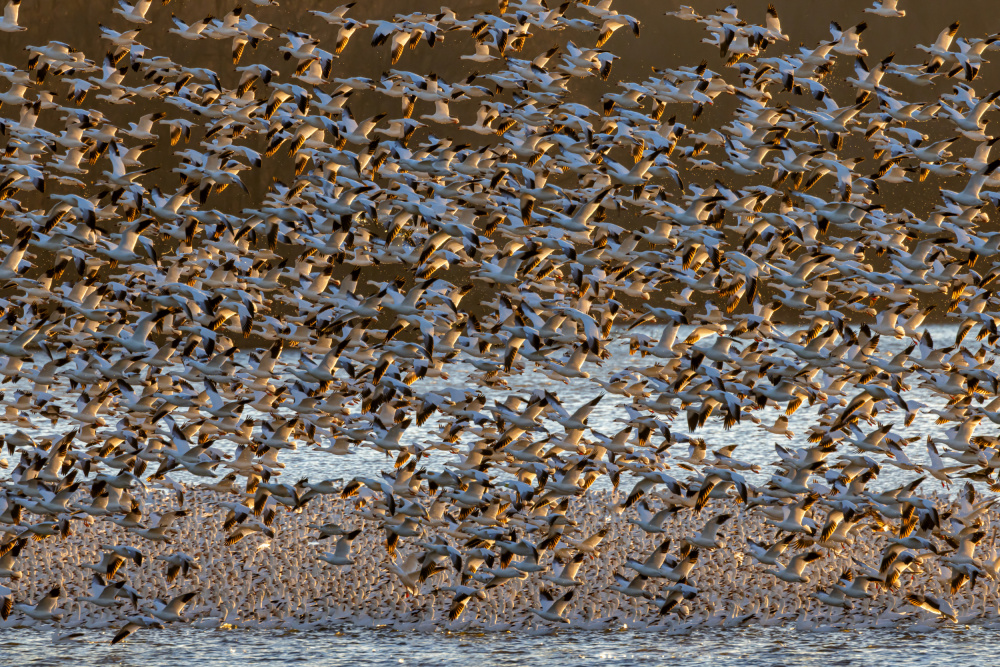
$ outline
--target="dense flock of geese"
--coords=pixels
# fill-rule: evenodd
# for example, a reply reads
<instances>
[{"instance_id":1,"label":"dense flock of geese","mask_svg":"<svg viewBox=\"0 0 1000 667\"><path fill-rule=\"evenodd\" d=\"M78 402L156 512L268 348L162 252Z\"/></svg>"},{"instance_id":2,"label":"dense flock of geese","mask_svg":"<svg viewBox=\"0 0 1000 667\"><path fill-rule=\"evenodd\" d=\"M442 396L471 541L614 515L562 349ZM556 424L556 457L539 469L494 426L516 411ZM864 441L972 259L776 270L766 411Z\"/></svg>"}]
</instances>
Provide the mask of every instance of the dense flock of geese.
<instances>
[{"instance_id":1,"label":"dense flock of geese","mask_svg":"<svg viewBox=\"0 0 1000 667\"><path fill-rule=\"evenodd\" d=\"M1000 560L993 517L1000 439L985 428L1000 421L1000 377L992 367L1000 305L995 291L1000 233L986 231L1000 180L986 124L1000 94L973 88L998 37L962 34L955 22L904 60L864 42L866 24L837 25L816 45L792 47L773 6L762 17L739 14L735 5L704 15L686 6L667 14L704 32L722 59L688 66L664 61L643 80L612 82L642 26L611 2L502 1L466 17L449 10L362 20L363 2L317 12L309 30L275 28L238 6L221 18L172 17L171 39L232 41L233 71L218 72L158 55L140 42L150 22L171 24L153 0L120 1L99 29L108 49L102 58L37 34L21 63L0 65L5 143L0 169L0 211L4 219L0 337L6 430L0 501L0 614L3 626L52 625L68 635L108 627L115 643L143 628L189 623L202 627L314 628L342 622L426 629L654 628L676 633L710 625L788 624L805 630L999 622ZM750 438L792 437L788 417L806 403L817 415L796 446L776 446L775 462L741 460L734 444L706 442L699 430L715 421ZM482 71L459 81L407 69L408 49L428 49L443 41ZM379 81L350 76L337 65L344 49L370 50L392 64ZM614 339L627 339L634 363L605 381L590 377ZM348 479L336 473L345 457L370 449L386 456L382 473ZM295 448L323 461L331 479L296 479L280 455ZM243 173L277 167L280 151L292 159L259 201ZM617 434L592 429L587 418L600 402L618 401ZM507 389L507 379L536 368L554 381L524 394ZM944 437L905 437L919 412L947 426ZM170 141L178 166L155 173L143 154ZM116 125L100 110L133 103L157 110ZM934 309L959 332L954 340L934 340L924 323ZM879 191L912 181L926 202L887 201ZM593 386L591 401L566 405L552 388ZM875 482L886 465L903 470L911 481L891 490ZM867 8L870 22L904 17L894 0ZM18 33L21 0L7 1L0 30ZM722 100L735 109L713 128L700 114ZM583 79L607 81L598 101L573 93ZM355 119L359 100L382 101L384 113ZM217 203L230 186L246 191L236 211ZM560 44L540 53L531 38L545 33ZM887 352L882 340L909 340L900 352ZM266 17L269 0L248 7Z\"/></svg>"}]
</instances>

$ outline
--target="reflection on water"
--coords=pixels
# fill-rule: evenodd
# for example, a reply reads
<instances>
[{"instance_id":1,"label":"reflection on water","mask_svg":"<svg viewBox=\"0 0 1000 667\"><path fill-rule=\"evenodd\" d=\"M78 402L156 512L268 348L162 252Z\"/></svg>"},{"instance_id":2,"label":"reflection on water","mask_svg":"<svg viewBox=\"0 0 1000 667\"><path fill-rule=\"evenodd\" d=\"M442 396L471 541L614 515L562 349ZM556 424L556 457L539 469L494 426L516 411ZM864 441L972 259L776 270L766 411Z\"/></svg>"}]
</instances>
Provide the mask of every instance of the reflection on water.
<instances>
[{"instance_id":1,"label":"reflection on water","mask_svg":"<svg viewBox=\"0 0 1000 667\"><path fill-rule=\"evenodd\" d=\"M682 636L628 630L556 632L542 635L398 632L343 627L321 631L270 633L261 631L211 632L182 629L149 633L112 648L93 640L97 634L84 641L56 641L57 633L20 630L0 639L0 651L30 658L17 664L36 665L112 664L127 667L153 667L191 663L223 666L308 664L323 665L452 665L466 667L471 664L561 666L678 664L741 667L748 665L941 665L946 661L957 666L983 665L983 658L1000 650L997 630L983 627L946 628L930 634L888 629L805 633L787 628L702 629Z\"/></svg>"}]
</instances>

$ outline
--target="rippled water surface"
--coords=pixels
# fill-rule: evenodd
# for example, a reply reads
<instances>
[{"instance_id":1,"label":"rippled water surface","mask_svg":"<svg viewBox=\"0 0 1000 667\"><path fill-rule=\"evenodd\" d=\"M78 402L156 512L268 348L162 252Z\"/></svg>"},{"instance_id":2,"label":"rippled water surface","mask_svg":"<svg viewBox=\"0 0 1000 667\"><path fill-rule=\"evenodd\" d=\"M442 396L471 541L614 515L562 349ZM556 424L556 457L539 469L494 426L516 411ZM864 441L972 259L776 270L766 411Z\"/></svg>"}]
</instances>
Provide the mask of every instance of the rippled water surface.
<instances>
[{"instance_id":1,"label":"rippled water surface","mask_svg":"<svg viewBox=\"0 0 1000 667\"><path fill-rule=\"evenodd\" d=\"M985 628L953 628L930 633L887 630L842 631L805 633L791 628L710 629L681 636L635 630L589 631L565 631L546 635L432 633L353 629L298 632L171 630L145 633L112 648L98 635L89 633L86 641L58 641L56 632L23 630L9 631L0 640L0 656L17 656L16 665L61 665L94 664L141 666L188 664L237 665L274 665L297 664L326 665L592 665L832 665L948 665L960 667L991 664L1000 646L1000 634Z\"/></svg>"}]
</instances>

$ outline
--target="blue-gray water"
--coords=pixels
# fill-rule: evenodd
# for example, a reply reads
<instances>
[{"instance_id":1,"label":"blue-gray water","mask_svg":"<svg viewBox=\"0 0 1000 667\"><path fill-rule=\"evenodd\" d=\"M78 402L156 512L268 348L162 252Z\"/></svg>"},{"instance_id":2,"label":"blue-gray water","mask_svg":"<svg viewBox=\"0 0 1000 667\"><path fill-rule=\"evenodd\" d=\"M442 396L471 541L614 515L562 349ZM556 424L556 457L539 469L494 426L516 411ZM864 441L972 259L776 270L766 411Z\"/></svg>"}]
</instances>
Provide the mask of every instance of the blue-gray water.
<instances>
[{"instance_id":1,"label":"blue-gray water","mask_svg":"<svg viewBox=\"0 0 1000 667\"><path fill-rule=\"evenodd\" d=\"M175 630L141 633L125 643L110 647L105 636L89 633L83 641L57 641L58 632L21 630L0 633L0 659L16 656L15 665L114 665L144 667L187 664L194 665L450 665L470 667L481 665L581 666L598 665L711 665L719 667L750 665L821 665L825 667L859 665L949 665L953 667L975 667L991 664L1000 647L1000 636L994 628L946 628L930 633L881 629L807 633L790 628L707 629L684 636L668 636L662 633L625 630L599 631L566 631L534 636L510 633L477 634L360 629L297 632Z\"/></svg>"}]
</instances>

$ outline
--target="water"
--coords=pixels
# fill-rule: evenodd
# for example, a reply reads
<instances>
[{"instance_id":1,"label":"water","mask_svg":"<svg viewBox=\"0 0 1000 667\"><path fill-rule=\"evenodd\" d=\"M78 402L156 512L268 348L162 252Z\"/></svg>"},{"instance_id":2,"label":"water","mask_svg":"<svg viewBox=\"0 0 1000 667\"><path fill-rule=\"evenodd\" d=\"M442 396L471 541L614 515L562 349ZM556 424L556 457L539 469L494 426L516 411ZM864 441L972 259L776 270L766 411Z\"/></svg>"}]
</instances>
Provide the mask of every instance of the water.
<instances>
[{"instance_id":1,"label":"water","mask_svg":"<svg viewBox=\"0 0 1000 667\"><path fill-rule=\"evenodd\" d=\"M190 663L233 666L306 664L321 666L354 665L452 665L466 667L471 664L588 666L597 665L710 665L716 667L817 665L834 666L885 664L975 666L984 664L983 657L1000 651L1000 639L995 630L975 627L942 629L932 633L880 629L806 633L787 628L705 629L682 636L631 630L591 631L564 631L538 636L513 633L472 634L439 632L430 633L348 628L303 632L229 631L210 632L186 629L144 633L112 648L93 634L83 641L55 641L57 633L19 630L0 635L0 656L17 655L16 665L62 665L97 664L141 667Z\"/></svg>"}]
</instances>

